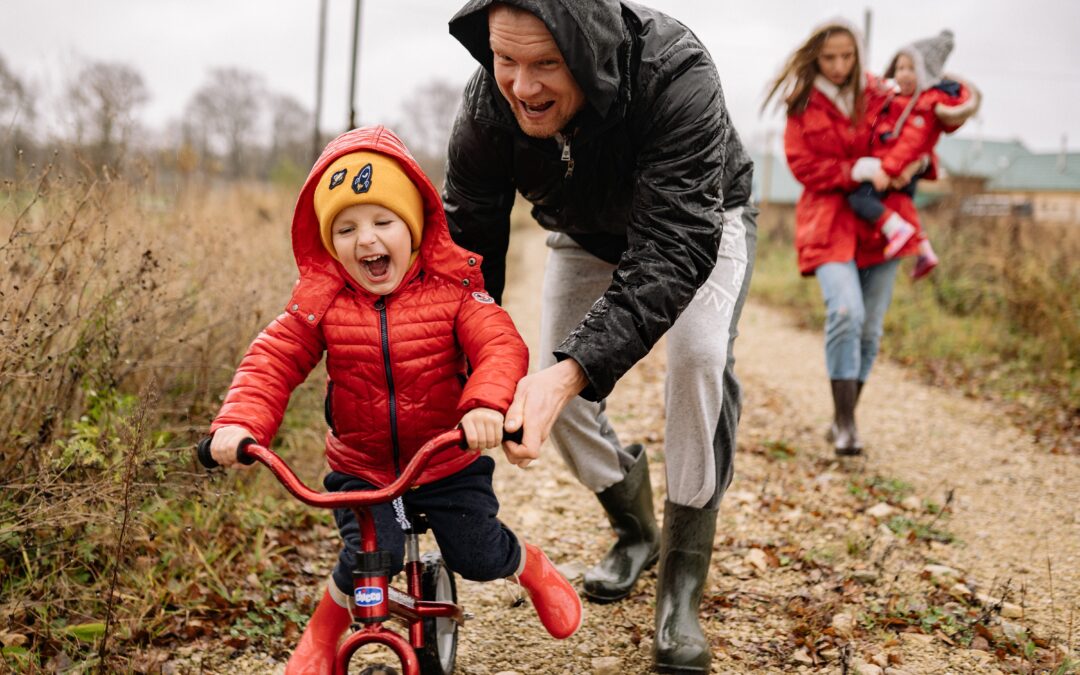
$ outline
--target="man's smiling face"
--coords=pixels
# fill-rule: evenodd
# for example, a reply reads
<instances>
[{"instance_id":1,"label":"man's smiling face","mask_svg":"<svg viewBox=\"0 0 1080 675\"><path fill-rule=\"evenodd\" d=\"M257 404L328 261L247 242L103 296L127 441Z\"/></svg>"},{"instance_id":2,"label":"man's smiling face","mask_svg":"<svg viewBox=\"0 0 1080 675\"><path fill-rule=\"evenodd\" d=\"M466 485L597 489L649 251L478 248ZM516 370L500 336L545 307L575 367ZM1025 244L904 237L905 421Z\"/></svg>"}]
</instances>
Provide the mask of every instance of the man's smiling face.
<instances>
[{"instance_id":1,"label":"man's smiling face","mask_svg":"<svg viewBox=\"0 0 1080 675\"><path fill-rule=\"evenodd\" d=\"M490 11L488 18L491 48L494 55L494 75L500 91L509 103L523 132L535 138L550 138L563 129L584 105L586 97L570 72L554 39L542 21L530 13L501 5L494 5Z\"/></svg>"}]
</instances>

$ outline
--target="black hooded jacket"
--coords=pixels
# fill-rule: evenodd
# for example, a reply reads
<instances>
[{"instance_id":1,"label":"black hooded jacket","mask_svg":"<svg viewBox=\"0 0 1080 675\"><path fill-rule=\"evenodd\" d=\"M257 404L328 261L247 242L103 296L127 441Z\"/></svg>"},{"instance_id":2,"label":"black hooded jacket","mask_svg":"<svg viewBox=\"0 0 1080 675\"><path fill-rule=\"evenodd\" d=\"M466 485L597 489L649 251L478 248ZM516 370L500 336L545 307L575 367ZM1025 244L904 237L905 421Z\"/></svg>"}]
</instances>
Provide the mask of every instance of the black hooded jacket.
<instances>
[{"instance_id":1,"label":"black hooded jacket","mask_svg":"<svg viewBox=\"0 0 1080 675\"><path fill-rule=\"evenodd\" d=\"M482 267L488 291L500 299L504 284L511 211L517 190L533 204L533 216L545 229L567 233L592 254L618 266L609 289L556 351L557 359L572 358L582 366L590 384L581 395L593 401L607 396L618 379L649 351L688 305L715 265L722 228L722 210L749 204L753 165L740 141L726 109L717 70L704 46L689 29L663 13L622 0L501 0L531 12L545 23L588 102L563 131L570 149L553 139L533 139L522 132L493 78L493 57L489 44L487 11L494 0L471 0L450 21L450 31L481 64L467 85L450 140L444 198L451 234L457 243L484 256Z\"/></svg>"}]
</instances>

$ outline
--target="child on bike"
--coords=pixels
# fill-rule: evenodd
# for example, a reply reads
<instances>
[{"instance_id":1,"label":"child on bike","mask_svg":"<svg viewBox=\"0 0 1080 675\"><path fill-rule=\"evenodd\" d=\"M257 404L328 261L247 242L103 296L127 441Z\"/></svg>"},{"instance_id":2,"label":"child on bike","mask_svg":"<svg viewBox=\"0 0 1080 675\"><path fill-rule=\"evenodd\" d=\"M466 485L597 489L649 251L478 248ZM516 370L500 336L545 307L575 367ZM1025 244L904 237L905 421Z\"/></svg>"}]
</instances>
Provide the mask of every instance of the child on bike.
<instances>
[{"instance_id":1,"label":"child on bike","mask_svg":"<svg viewBox=\"0 0 1080 675\"><path fill-rule=\"evenodd\" d=\"M848 196L849 202L858 216L878 227L887 240L884 256L891 258L900 253L911 238L918 235L918 255L912 276L916 280L929 274L938 264L938 258L924 233L916 231L916 227L881 203L887 189L900 189L913 196L918 178L936 178L936 163L933 153L935 145L943 132L952 132L978 110L978 94L971 87L943 77L943 65L953 46L953 32L944 29L938 36L917 41L900 49L891 61L884 77L895 80L897 91L889 98L875 124L871 154L874 159L873 177ZM925 157L923 171L909 180L900 178L906 167Z\"/></svg>"},{"instance_id":2,"label":"child on bike","mask_svg":"<svg viewBox=\"0 0 1080 675\"><path fill-rule=\"evenodd\" d=\"M248 436L267 446L278 429L291 392L327 353L326 411L326 457L332 471L323 482L328 491L365 490L389 484L426 440L460 423L471 451L493 447L501 443L504 414L527 367L527 349L508 315L484 292L479 258L451 242L440 196L399 139L382 126L351 130L328 144L300 192L293 220L291 240L300 275L286 309L256 338L241 363L212 429L212 457L223 466L235 465L237 445ZM465 579L484 581L515 576L529 594L545 628L556 638L568 638L580 626L582 611L579 596L538 548L522 541L496 518L498 503L491 484L494 460L477 452L452 449L436 455L420 475L417 486L402 497L405 510L425 514L447 565ZM287 673L329 673L336 646L351 621L352 571L359 546L359 527L351 510L341 509L334 514L344 545L326 590L287 666ZM394 575L403 568L404 516L389 503L372 507L379 544L392 553Z\"/></svg>"}]
</instances>

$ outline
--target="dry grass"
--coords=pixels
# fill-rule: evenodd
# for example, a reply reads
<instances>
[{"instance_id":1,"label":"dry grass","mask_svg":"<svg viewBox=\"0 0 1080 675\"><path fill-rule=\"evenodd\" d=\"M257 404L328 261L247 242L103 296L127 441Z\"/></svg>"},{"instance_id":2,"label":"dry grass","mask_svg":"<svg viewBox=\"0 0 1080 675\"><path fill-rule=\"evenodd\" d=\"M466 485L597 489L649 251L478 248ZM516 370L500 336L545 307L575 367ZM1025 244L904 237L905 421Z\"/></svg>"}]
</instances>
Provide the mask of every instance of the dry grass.
<instances>
[{"instance_id":1,"label":"dry grass","mask_svg":"<svg viewBox=\"0 0 1080 675\"><path fill-rule=\"evenodd\" d=\"M193 476L190 443L206 428L237 361L251 339L283 306L295 277L288 236L294 193L255 186L192 185L168 195L155 188L151 176L84 178L50 166L31 172L32 180L5 183L0 191L0 266L9 271L0 278L0 621L0 638L7 662L28 669L59 667L69 658L110 660L109 644L151 642L164 626L175 597L193 597L186 585L227 574L214 571L211 560L222 553L210 539L189 534L234 528L233 495L210 492ZM223 537L225 548L238 541Z\"/></svg>"}]
</instances>

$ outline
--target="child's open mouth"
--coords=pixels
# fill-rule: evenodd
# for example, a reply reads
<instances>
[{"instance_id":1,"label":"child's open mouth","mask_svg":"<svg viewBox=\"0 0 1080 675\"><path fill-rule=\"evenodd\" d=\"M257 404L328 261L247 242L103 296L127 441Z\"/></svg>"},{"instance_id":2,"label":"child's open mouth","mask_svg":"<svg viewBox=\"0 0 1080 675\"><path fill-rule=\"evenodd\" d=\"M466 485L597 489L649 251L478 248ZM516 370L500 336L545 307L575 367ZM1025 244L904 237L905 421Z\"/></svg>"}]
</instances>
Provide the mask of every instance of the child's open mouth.
<instances>
[{"instance_id":1,"label":"child's open mouth","mask_svg":"<svg viewBox=\"0 0 1080 675\"><path fill-rule=\"evenodd\" d=\"M381 278L387 274L390 262L389 255L379 255L363 258L361 262L368 274L374 279Z\"/></svg>"}]
</instances>

